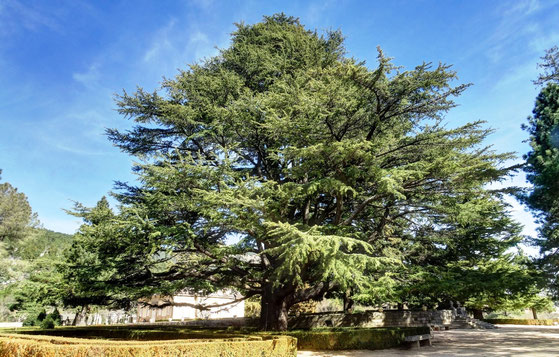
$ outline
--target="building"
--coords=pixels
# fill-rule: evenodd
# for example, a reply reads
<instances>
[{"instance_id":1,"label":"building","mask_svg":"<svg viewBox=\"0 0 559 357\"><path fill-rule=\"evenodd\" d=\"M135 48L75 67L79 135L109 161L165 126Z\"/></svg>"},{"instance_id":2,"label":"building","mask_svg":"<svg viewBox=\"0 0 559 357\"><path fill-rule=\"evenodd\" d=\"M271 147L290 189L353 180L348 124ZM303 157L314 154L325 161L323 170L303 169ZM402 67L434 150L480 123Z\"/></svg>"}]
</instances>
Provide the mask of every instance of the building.
<instances>
[{"instance_id":1,"label":"building","mask_svg":"<svg viewBox=\"0 0 559 357\"><path fill-rule=\"evenodd\" d=\"M145 303L138 303L137 322L174 321L180 321L192 319L209 319L239 317L244 317L244 301L234 302L243 296L231 290L222 290L208 295L202 295L187 291L180 292L171 297L155 296Z\"/></svg>"}]
</instances>

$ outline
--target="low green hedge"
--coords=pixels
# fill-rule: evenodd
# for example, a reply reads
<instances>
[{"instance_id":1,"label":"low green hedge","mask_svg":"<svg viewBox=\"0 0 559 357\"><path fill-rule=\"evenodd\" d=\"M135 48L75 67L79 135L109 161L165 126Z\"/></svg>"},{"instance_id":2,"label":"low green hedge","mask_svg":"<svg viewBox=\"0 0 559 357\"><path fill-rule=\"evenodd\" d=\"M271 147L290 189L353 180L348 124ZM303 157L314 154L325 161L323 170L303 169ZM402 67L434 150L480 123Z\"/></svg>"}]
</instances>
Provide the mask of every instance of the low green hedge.
<instances>
[{"instance_id":1,"label":"low green hedge","mask_svg":"<svg viewBox=\"0 0 559 357\"><path fill-rule=\"evenodd\" d=\"M91 338L115 340L149 341L156 340L201 339L229 338L238 337L248 337L248 334L242 334L237 331L220 329L203 329L172 327L148 326L139 326L129 327L123 326L97 326L75 327L61 327L53 329L24 331L20 332L15 330L11 330L15 333L22 333L32 335L42 335L66 337L81 338Z\"/></svg>"},{"instance_id":2,"label":"low green hedge","mask_svg":"<svg viewBox=\"0 0 559 357\"><path fill-rule=\"evenodd\" d=\"M166 357L177 356L202 357L206 356L235 357L260 357L264 356L279 357L296 357L297 352L295 339L288 336L273 336L259 337L204 340L203 339L189 340L157 341L107 341L101 340L15 334L0 334L0 357L10 357L14 356L23 357L92 357L96 356L117 357L131 356L144 357Z\"/></svg>"},{"instance_id":3,"label":"low green hedge","mask_svg":"<svg viewBox=\"0 0 559 357\"><path fill-rule=\"evenodd\" d=\"M494 324L505 324L526 325L543 325L550 326L554 325L559 324L559 319L514 319L484 319L484 321Z\"/></svg>"},{"instance_id":4,"label":"low green hedge","mask_svg":"<svg viewBox=\"0 0 559 357\"><path fill-rule=\"evenodd\" d=\"M367 349L371 350L391 348L401 346L404 342L406 336L424 334L430 334L430 328L426 326L423 327L383 328L337 328L305 330L295 330L283 332L282 334L297 338L297 346L298 350L338 350L361 349Z\"/></svg>"},{"instance_id":5,"label":"low green hedge","mask_svg":"<svg viewBox=\"0 0 559 357\"><path fill-rule=\"evenodd\" d=\"M180 326L157 326L153 325L137 326L124 326L117 326L59 327L55 329L43 330L9 331L13 334L23 334L21 338L34 339L36 335L59 336L50 338L58 339L62 337L81 338L91 344L102 339L103 345L118 340L126 344L136 344L142 341L153 344L159 341L184 340L191 340L191 342L206 342L218 339L230 341L252 339L269 339L279 335L290 336L297 339L297 349L302 350L336 350L359 349L382 349L400 346L404 341L406 336L431 333L429 327L375 328L329 328L305 330L294 330L282 332L260 332L253 329L224 329L196 328Z\"/></svg>"}]
</instances>

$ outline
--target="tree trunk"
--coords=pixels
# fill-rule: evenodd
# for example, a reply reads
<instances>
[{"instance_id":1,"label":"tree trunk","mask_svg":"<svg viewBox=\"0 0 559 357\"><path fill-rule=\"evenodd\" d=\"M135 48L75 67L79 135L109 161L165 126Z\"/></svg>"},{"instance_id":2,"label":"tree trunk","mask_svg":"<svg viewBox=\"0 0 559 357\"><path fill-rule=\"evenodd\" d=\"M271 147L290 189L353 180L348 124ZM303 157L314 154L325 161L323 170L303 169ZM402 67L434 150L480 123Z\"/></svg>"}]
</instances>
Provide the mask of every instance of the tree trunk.
<instances>
[{"instance_id":1,"label":"tree trunk","mask_svg":"<svg viewBox=\"0 0 559 357\"><path fill-rule=\"evenodd\" d=\"M532 314L533 314L533 318L537 320L538 318L537 312L535 308L531 308Z\"/></svg>"},{"instance_id":2,"label":"tree trunk","mask_svg":"<svg viewBox=\"0 0 559 357\"><path fill-rule=\"evenodd\" d=\"M81 306L80 310L78 311L77 311L72 323L72 326L76 326L78 322L78 320L84 308L84 306Z\"/></svg>"},{"instance_id":3,"label":"tree trunk","mask_svg":"<svg viewBox=\"0 0 559 357\"><path fill-rule=\"evenodd\" d=\"M288 324L288 311L290 306L288 306L286 297L273 292L272 289L264 289L261 300L260 329L265 331L272 330L283 331L287 330Z\"/></svg>"},{"instance_id":4,"label":"tree trunk","mask_svg":"<svg viewBox=\"0 0 559 357\"><path fill-rule=\"evenodd\" d=\"M352 293L351 289L349 289L344 293L343 300L343 312L346 313L353 313L354 301L351 297Z\"/></svg>"},{"instance_id":5,"label":"tree trunk","mask_svg":"<svg viewBox=\"0 0 559 357\"><path fill-rule=\"evenodd\" d=\"M475 319L482 319L484 318L483 314L483 310L479 309L472 309L473 314Z\"/></svg>"}]
</instances>

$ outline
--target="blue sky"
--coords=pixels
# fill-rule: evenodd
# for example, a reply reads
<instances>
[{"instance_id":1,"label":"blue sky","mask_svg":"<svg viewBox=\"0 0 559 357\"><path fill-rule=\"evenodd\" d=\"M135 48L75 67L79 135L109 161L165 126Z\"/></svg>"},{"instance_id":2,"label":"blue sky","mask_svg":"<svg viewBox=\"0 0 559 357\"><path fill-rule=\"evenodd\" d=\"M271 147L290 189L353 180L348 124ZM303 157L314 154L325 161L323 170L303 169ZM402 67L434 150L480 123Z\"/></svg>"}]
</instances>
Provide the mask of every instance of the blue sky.
<instances>
[{"instance_id":1,"label":"blue sky","mask_svg":"<svg viewBox=\"0 0 559 357\"><path fill-rule=\"evenodd\" d=\"M514 151L521 155L527 151L526 135L519 127L530 113L538 90L531 82L538 74L537 64L545 49L559 44L559 2L550 0L476 1L427 1L224 1L204 0L182 1L36 1L0 0L0 155L1 180L9 182L26 194L32 207L45 227L72 234L80 223L63 212L78 201L90 206L112 189L114 180L134 180L129 170L133 160L112 146L103 134L106 127L127 128L130 124L116 113L113 95L124 90L132 91L138 86L151 90L157 88L163 76L172 77L188 64L217 53L216 47L227 47L235 22L256 23L265 15L282 12L299 17L308 28L319 30L341 29L345 36L348 54L375 66L376 46L381 46L387 55L395 58L395 63L410 68L425 61L452 63L462 82L475 83L458 101L460 106L447 115L448 127L480 119L497 131L487 141L498 151ZM511 201L517 218L526 226L525 233L533 234L535 226L531 217L517 204ZM509 184L525 184L521 174Z\"/></svg>"}]
</instances>

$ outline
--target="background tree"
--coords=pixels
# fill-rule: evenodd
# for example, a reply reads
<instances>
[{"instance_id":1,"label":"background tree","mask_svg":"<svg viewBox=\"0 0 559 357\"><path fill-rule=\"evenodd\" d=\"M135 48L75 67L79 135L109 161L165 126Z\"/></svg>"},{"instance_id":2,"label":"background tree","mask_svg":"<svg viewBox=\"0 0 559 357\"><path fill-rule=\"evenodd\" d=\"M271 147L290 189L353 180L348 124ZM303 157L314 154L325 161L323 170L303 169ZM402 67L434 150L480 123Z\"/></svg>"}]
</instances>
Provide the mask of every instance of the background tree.
<instances>
[{"instance_id":1,"label":"background tree","mask_svg":"<svg viewBox=\"0 0 559 357\"><path fill-rule=\"evenodd\" d=\"M62 267L65 252L72 243L72 236L67 234L55 232L44 229L36 229L18 244L17 253L12 257L21 262L21 268L19 272L21 277L8 286L7 291L11 298L10 309L22 313L33 313L43 310L44 308L59 307L63 305L63 297L69 288L63 280Z\"/></svg>"},{"instance_id":2,"label":"background tree","mask_svg":"<svg viewBox=\"0 0 559 357\"><path fill-rule=\"evenodd\" d=\"M69 247L72 237L66 234L54 232L41 228L36 216L33 212L24 193L20 192L9 183L0 183L0 320L7 320L13 319L22 314L36 314L46 306L56 306L62 302L58 293L61 283L57 265L63 261L63 251Z\"/></svg>"},{"instance_id":3,"label":"background tree","mask_svg":"<svg viewBox=\"0 0 559 357\"><path fill-rule=\"evenodd\" d=\"M36 215L33 214L25 194L17 191L9 182L0 183L0 249L13 250L13 244L27 235L27 229L33 226L36 222Z\"/></svg>"},{"instance_id":4,"label":"background tree","mask_svg":"<svg viewBox=\"0 0 559 357\"><path fill-rule=\"evenodd\" d=\"M395 301L403 302L412 307L449 308L452 303L460 303L472 310L476 318L482 318L483 311L497 310L514 301L520 305L542 289L541 275L535 268L529 259L521 255L517 244L525 240L521 233L521 226L510 217L509 208L502 200L503 194L512 192L510 188L502 190L490 190L480 187L480 191L471 196L467 201L446 205L447 213L437 224L438 229L424 229L416 242L406 250L407 263L410 267L409 272L405 271L396 289L400 292Z\"/></svg>"},{"instance_id":5,"label":"background tree","mask_svg":"<svg viewBox=\"0 0 559 357\"><path fill-rule=\"evenodd\" d=\"M542 57L543 62L538 66L544 70L543 71L535 82L535 84L542 85L551 82L559 82L559 47L556 46L546 51L545 57Z\"/></svg>"},{"instance_id":6,"label":"background tree","mask_svg":"<svg viewBox=\"0 0 559 357\"><path fill-rule=\"evenodd\" d=\"M103 207L103 202L93 209L75 211L86 219L72 251L88 262L68 266L93 291L107 290L108 299L118 304L157 292L170 293L186 287L205 292L232 286L248 297L261 296L261 329L286 329L288 309L295 304L334 293L351 292L354 299L385 302L400 271L408 268L404 253L409 246L421 242L424 231L445 231L450 206L460 206L465 220L474 206L465 204L479 195L485 185L503 177L509 170L501 166L511 155L494 153L481 144L489 132L476 122L448 130L442 121L445 112L455 106L452 99L464 91L468 85L451 86L457 75L446 65L422 64L407 72L393 65L379 50L378 65L374 70L345 55L341 33L333 32L321 36L304 28L297 19L279 13L255 25L238 24L229 48L163 82L164 96L139 90L131 95L125 92L118 98L119 112L138 123L128 132L108 130L109 137L119 148L143 161L134 167L140 186L119 185L121 192L116 195L122 206L116 214Z\"/></svg>"},{"instance_id":7,"label":"background tree","mask_svg":"<svg viewBox=\"0 0 559 357\"><path fill-rule=\"evenodd\" d=\"M542 263L544 268L550 275L552 287L555 291L559 291L559 283L557 276L559 269L559 179L559 120L559 84L549 83L538 95L532 117L528 117L528 124L522 127L530 134L529 141L532 150L525 155L526 165L524 169L527 174L527 180L534 186L523 198L524 202L535 211L540 225L539 236L536 242L540 247L543 256Z\"/></svg>"}]
</instances>

